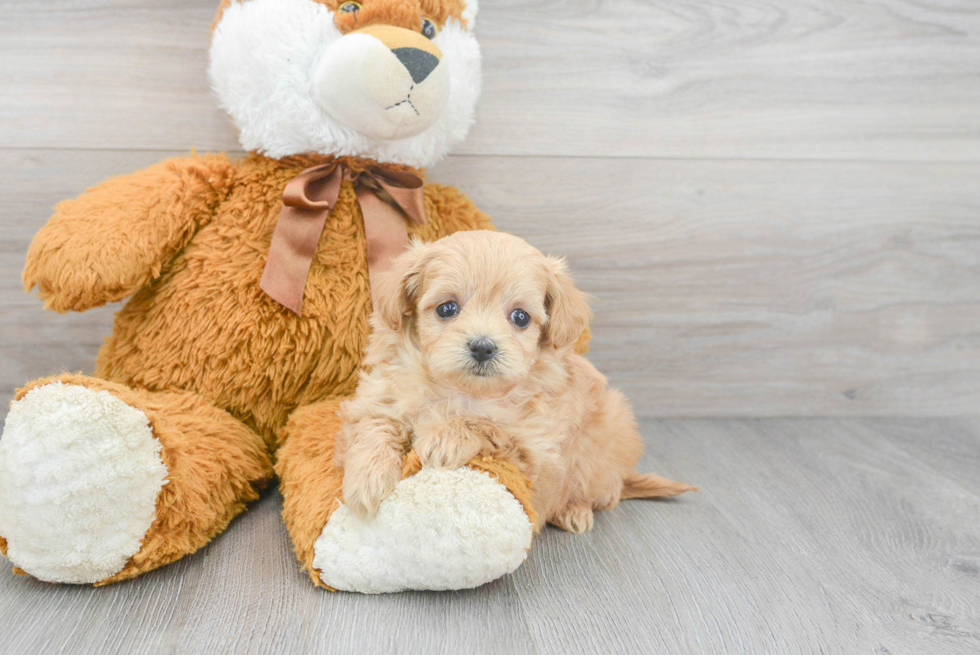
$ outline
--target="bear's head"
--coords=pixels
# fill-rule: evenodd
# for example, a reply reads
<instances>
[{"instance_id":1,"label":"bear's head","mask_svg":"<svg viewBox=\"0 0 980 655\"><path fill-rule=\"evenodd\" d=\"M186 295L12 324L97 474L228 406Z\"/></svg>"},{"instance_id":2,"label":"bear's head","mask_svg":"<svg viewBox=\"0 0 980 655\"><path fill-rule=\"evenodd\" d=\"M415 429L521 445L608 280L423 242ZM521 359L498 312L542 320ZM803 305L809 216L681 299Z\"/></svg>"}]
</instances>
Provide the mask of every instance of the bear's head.
<instances>
[{"instance_id":1,"label":"bear's head","mask_svg":"<svg viewBox=\"0 0 980 655\"><path fill-rule=\"evenodd\" d=\"M242 147L275 158L307 153L367 157L380 161L420 167L433 164L464 138L472 121L480 86L480 51L473 32L478 0L223 0L213 27L209 73L213 90L239 130Z\"/></svg>"}]
</instances>

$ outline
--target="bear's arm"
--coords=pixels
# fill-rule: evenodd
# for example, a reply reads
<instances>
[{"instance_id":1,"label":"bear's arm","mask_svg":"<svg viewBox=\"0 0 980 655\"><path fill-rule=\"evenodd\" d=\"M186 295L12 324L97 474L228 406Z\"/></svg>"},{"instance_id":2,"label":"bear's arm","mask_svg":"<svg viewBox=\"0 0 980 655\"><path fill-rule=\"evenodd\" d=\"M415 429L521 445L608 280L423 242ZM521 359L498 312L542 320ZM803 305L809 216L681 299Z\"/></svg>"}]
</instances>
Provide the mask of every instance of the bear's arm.
<instances>
[{"instance_id":1,"label":"bear's arm","mask_svg":"<svg viewBox=\"0 0 980 655\"><path fill-rule=\"evenodd\" d=\"M193 156L168 160L138 172L109 179L76 198L59 204L50 220L35 236L29 248L22 280L27 292L36 286L47 308L60 312L85 310L130 296L159 276L166 265L188 242L198 228L207 223L230 189L234 176L234 165L226 155Z\"/></svg>"}]
</instances>

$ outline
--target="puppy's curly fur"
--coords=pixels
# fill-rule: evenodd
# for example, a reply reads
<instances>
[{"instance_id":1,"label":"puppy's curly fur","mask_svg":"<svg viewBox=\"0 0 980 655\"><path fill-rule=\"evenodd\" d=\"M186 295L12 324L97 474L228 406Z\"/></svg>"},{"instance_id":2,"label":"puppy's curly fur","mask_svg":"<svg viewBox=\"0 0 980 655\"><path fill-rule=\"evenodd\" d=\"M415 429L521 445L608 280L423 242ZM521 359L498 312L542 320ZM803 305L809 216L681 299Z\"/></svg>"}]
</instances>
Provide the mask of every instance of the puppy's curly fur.
<instances>
[{"instance_id":1,"label":"puppy's curly fur","mask_svg":"<svg viewBox=\"0 0 980 655\"><path fill-rule=\"evenodd\" d=\"M573 283L562 260L546 256L516 236L486 231L461 232L429 244L414 242L379 282L371 338L357 394L341 406L342 429L337 442L337 461L344 469L343 493L346 505L360 516L371 516L400 479L402 457L413 447L426 467L457 468L483 453L515 462L533 483L535 510L549 522L568 531L582 532L593 527L593 510L611 509L623 498L673 496L695 488L688 485L633 471L644 447L628 402L585 358L574 353L574 344L592 319L586 297Z\"/></svg>"}]
</instances>

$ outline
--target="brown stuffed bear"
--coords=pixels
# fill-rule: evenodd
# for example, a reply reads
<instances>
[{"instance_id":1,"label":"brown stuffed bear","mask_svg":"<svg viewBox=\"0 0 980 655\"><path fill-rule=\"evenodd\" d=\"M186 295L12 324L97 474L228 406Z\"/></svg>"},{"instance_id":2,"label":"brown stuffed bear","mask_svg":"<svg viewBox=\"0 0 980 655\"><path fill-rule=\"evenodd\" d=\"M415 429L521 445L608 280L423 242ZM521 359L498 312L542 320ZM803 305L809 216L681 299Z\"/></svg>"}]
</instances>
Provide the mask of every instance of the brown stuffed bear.
<instances>
[{"instance_id":1,"label":"brown stuffed bear","mask_svg":"<svg viewBox=\"0 0 980 655\"><path fill-rule=\"evenodd\" d=\"M504 462L478 462L458 472L420 472L416 458L408 457L403 482L389 500L390 511L367 529L338 516L341 475L331 458L339 399L354 392L371 310L370 277L407 243L409 234L429 241L458 230L489 229L490 222L458 189L420 182L420 168L441 158L469 130L479 89L480 59L473 33L476 0L223 0L213 27L210 68L211 84L251 154L237 163L222 154L175 159L100 184L75 200L63 202L30 246L23 278L26 289L37 288L48 309L77 312L129 297L97 359L95 376L63 375L31 381L15 395L0 444L0 548L20 571L50 582L106 584L139 575L195 551L221 532L277 473L285 501L284 518L302 564L316 584L367 591L475 586L513 570L524 558L534 521L526 481ZM363 559L389 562L366 573Z\"/></svg>"}]
</instances>

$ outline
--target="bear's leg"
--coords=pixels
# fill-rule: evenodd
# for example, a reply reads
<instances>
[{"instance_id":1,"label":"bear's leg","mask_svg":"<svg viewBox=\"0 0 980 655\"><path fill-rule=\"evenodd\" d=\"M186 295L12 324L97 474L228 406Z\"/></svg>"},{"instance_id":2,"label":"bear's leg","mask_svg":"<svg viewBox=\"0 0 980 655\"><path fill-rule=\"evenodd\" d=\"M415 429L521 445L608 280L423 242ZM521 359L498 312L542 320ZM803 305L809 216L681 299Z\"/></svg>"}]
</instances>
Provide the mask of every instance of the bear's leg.
<instances>
[{"instance_id":1,"label":"bear's leg","mask_svg":"<svg viewBox=\"0 0 980 655\"><path fill-rule=\"evenodd\" d=\"M7 417L0 448L0 548L20 571L49 582L102 585L134 577L196 551L226 527L273 475L269 450L259 435L228 414L189 392L151 392L83 375L65 375L33 381L17 393Z\"/></svg>"},{"instance_id":2,"label":"bear's leg","mask_svg":"<svg viewBox=\"0 0 980 655\"><path fill-rule=\"evenodd\" d=\"M341 422L337 414L342 398L321 401L294 411L280 438L280 445L276 453L276 472L280 478L279 486L283 499L283 519L292 540L296 555L316 586L327 587L312 564L315 556L315 543L331 515L342 500L343 470L334 465L334 443Z\"/></svg>"},{"instance_id":3,"label":"bear's leg","mask_svg":"<svg viewBox=\"0 0 980 655\"><path fill-rule=\"evenodd\" d=\"M536 522L528 481L514 465L489 458L477 458L466 467L453 470L422 469L415 451L404 458L403 478L372 520L362 520L342 505L343 470L334 465L334 443L341 424L337 414L341 399L332 399L296 409L280 436L276 468L284 501L283 518L301 564L317 586L370 593L394 592L409 589L460 589L478 586L515 570L526 557Z\"/></svg>"}]
</instances>

